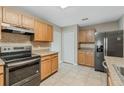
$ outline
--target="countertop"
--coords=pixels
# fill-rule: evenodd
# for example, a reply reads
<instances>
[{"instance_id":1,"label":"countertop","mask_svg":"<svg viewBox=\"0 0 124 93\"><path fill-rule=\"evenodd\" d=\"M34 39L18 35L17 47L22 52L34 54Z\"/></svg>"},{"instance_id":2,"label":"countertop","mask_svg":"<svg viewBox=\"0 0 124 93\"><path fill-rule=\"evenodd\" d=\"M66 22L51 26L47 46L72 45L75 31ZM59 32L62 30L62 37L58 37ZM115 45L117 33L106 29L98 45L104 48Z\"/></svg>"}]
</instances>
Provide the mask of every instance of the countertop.
<instances>
[{"instance_id":1,"label":"countertop","mask_svg":"<svg viewBox=\"0 0 124 93\"><path fill-rule=\"evenodd\" d=\"M119 65L124 66L124 58L116 57L108 57L106 56L105 58L106 62L110 75L112 81L112 85L115 86L119 86L124 85L118 74L113 65L116 64L114 65Z\"/></svg>"},{"instance_id":2,"label":"countertop","mask_svg":"<svg viewBox=\"0 0 124 93\"><path fill-rule=\"evenodd\" d=\"M94 51L94 49L92 48L82 48L78 49L78 52L85 52L90 51Z\"/></svg>"},{"instance_id":3,"label":"countertop","mask_svg":"<svg viewBox=\"0 0 124 93\"><path fill-rule=\"evenodd\" d=\"M50 55L58 53L59 52L53 51L47 51L37 50L33 50L32 53L35 54L39 55L43 57L44 56Z\"/></svg>"},{"instance_id":4,"label":"countertop","mask_svg":"<svg viewBox=\"0 0 124 93\"><path fill-rule=\"evenodd\" d=\"M0 60L0 66L5 64L1 58Z\"/></svg>"}]
</instances>

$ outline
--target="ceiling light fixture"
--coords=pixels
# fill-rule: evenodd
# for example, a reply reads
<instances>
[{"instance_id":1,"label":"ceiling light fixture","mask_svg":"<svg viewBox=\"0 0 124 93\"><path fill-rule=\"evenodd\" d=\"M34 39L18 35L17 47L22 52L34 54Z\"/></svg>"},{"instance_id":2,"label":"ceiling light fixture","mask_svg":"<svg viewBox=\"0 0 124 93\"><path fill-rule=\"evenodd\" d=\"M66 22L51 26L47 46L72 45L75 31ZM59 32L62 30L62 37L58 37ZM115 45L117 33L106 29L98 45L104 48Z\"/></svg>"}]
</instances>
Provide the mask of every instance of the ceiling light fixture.
<instances>
[{"instance_id":1,"label":"ceiling light fixture","mask_svg":"<svg viewBox=\"0 0 124 93\"><path fill-rule=\"evenodd\" d=\"M67 8L69 6L63 5L59 6L63 9Z\"/></svg>"},{"instance_id":2,"label":"ceiling light fixture","mask_svg":"<svg viewBox=\"0 0 124 93\"><path fill-rule=\"evenodd\" d=\"M84 18L80 20L84 21L87 21L89 19L87 18Z\"/></svg>"}]
</instances>

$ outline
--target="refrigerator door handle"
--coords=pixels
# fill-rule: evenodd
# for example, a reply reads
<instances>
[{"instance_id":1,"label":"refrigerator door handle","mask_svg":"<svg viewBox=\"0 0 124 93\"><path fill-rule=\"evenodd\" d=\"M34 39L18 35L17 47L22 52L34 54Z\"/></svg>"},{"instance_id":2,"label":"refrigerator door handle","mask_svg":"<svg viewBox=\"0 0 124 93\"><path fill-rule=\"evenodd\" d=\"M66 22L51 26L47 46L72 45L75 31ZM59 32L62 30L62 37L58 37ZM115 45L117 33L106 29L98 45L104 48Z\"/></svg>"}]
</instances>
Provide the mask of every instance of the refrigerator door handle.
<instances>
[{"instance_id":1,"label":"refrigerator door handle","mask_svg":"<svg viewBox=\"0 0 124 93\"><path fill-rule=\"evenodd\" d=\"M104 36L104 52L103 50L104 54L105 57L106 54L106 45L105 41L106 43L106 38Z\"/></svg>"},{"instance_id":2,"label":"refrigerator door handle","mask_svg":"<svg viewBox=\"0 0 124 93\"><path fill-rule=\"evenodd\" d=\"M108 38L106 38L106 55L107 57L108 47Z\"/></svg>"}]
</instances>

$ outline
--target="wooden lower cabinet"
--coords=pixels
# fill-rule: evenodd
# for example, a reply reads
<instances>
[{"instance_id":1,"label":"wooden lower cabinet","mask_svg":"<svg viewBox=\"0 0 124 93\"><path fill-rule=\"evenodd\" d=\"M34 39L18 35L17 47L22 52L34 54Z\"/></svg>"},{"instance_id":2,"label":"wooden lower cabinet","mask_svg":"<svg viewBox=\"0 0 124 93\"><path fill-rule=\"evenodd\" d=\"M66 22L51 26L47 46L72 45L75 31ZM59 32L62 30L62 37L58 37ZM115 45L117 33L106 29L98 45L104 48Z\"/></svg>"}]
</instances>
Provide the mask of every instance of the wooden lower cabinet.
<instances>
[{"instance_id":1,"label":"wooden lower cabinet","mask_svg":"<svg viewBox=\"0 0 124 93\"><path fill-rule=\"evenodd\" d=\"M58 69L58 57L53 57L51 63L52 61L52 73L56 72Z\"/></svg>"},{"instance_id":2,"label":"wooden lower cabinet","mask_svg":"<svg viewBox=\"0 0 124 93\"><path fill-rule=\"evenodd\" d=\"M2 74L0 74L0 86L3 86L4 84L4 75Z\"/></svg>"},{"instance_id":3,"label":"wooden lower cabinet","mask_svg":"<svg viewBox=\"0 0 124 93\"><path fill-rule=\"evenodd\" d=\"M86 59L85 57L86 61L85 59L86 62L85 62L87 66L94 66L94 55L92 51L87 51L86 54Z\"/></svg>"},{"instance_id":4,"label":"wooden lower cabinet","mask_svg":"<svg viewBox=\"0 0 124 93\"><path fill-rule=\"evenodd\" d=\"M2 64L0 67L0 86L3 86L4 84L4 70Z\"/></svg>"},{"instance_id":5,"label":"wooden lower cabinet","mask_svg":"<svg viewBox=\"0 0 124 93\"><path fill-rule=\"evenodd\" d=\"M93 67L94 65L94 52L90 50L86 51L82 51L78 53L78 64L83 65L89 66Z\"/></svg>"},{"instance_id":6,"label":"wooden lower cabinet","mask_svg":"<svg viewBox=\"0 0 124 93\"><path fill-rule=\"evenodd\" d=\"M52 55L48 55L41 58L41 80L43 80L49 76L51 75L58 70L58 54L54 54Z\"/></svg>"},{"instance_id":7,"label":"wooden lower cabinet","mask_svg":"<svg viewBox=\"0 0 124 93\"><path fill-rule=\"evenodd\" d=\"M49 58L48 60L42 61L41 66L41 80L45 78L51 74L51 63Z\"/></svg>"},{"instance_id":8,"label":"wooden lower cabinet","mask_svg":"<svg viewBox=\"0 0 124 93\"><path fill-rule=\"evenodd\" d=\"M78 55L78 64L85 65L85 52L80 52Z\"/></svg>"}]
</instances>

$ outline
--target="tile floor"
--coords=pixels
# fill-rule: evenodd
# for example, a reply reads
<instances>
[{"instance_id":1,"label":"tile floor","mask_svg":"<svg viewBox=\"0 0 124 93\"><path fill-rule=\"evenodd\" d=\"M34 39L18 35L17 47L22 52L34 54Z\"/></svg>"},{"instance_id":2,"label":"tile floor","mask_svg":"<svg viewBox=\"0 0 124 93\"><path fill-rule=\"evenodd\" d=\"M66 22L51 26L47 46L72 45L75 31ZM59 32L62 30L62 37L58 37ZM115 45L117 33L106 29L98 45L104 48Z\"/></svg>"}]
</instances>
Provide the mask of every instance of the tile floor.
<instances>
[{"instance_id":1,"label":"tile floor","mask_svg":"<svg viewBox=\"0 0 124 93\"><path fill-rule=\"evenodd\" d=\"M85 66L73 65L65 63L62 63L59 68L58 72L53 75L47 79L40 83L42 84L39 85L44 86L104 86L108 85L105 83L107 82L106 79L106 74L101 72L94 71L94 68L86 67Z\"/></svg>"}]
</instances>

